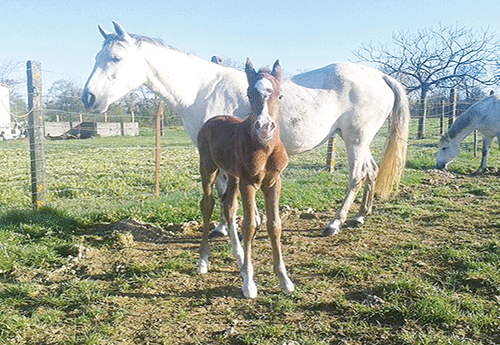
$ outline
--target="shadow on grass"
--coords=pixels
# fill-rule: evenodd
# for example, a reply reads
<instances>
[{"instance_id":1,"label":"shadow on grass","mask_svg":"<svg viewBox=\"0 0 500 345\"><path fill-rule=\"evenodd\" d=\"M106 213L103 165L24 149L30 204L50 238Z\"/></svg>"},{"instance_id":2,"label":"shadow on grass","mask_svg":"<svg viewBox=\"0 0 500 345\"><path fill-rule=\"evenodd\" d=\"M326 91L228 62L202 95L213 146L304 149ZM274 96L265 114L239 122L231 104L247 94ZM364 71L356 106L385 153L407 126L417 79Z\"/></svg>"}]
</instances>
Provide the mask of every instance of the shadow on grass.
<instances>
[{"instance_id":1,"label":"shadow on grass","mask_svg":"<svg viewBox=\"0 0 500 345\"><path fill-rule=\"evenodd\" d=\"M75 233L75 231L83 226L78 220L62 211L53 209L48 207L44 207L46 208L27 210L13 210L0 214L0 231L4 228L8 228L16 232L23 233L35 227L42 230L29 234L33 237L38 238L45 236L47 232L60 238L66 239Z\"/></svg>"}]
</instances>

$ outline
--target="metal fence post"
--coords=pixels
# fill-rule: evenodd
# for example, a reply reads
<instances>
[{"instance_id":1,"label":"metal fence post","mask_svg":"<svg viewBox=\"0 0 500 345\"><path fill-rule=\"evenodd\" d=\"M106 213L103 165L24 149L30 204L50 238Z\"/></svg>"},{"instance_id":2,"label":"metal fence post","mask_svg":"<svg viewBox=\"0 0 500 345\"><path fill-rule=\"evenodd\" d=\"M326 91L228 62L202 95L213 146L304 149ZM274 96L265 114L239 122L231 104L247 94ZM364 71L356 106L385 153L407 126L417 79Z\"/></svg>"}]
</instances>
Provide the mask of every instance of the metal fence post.
<instances>
[{"instance_id":1,"label":"metal fence post","mask_svg":"<svg viewBox=\"0 0 500 345\"><path fill-rule=\"evenodd\" d=\"M42 98L42 89L41 66L40 62L36 61L27 61L27 83L29 116L28 121L28 127L30 143L31 175L32 207L39 208L46 205L46 194L44 162L44 149L43 145L44 131L44 126L42 109L43 105Z\"/></svg>"},{"instance_id":2,"label":"metal fence post","mask_svg":"<svg viewBox=\"0 0 500 345\"><path fill-rule=\"evenodd\" d=\"M333 135L331 135L328 141L327 154L327 159L326 161L327 169L330 173L334 171L335 170L335 166L336 136L334 133Z\"/></svg>"},{"instance_id":3,"label":"metal fence post","mask_svg":"<svg viewBox=\"0 0 500 345\"><path fill-rule=\"evenodd\" d=\"M156 133L155 138L156 136L155 145L155 198L159 198L160 194L160 178L161 156L161 145L162 127L161 122L163 115L164 102L160 101L157 112L156 117Z\"/></svg>"}]
</instances>

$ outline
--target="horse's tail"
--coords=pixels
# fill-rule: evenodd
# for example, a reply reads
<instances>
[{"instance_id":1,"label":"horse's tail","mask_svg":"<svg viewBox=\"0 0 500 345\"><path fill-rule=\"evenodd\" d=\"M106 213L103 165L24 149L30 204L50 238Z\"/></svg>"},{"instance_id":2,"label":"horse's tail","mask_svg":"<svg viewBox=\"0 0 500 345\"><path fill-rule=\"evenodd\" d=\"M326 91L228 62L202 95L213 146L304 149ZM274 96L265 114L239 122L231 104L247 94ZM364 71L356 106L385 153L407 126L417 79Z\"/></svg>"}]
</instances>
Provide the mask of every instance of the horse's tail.
<instances>
[{"instance_id":1,"label":"horse's tail","mask_svg":"<svg viewBox=\"0 0 500 345\"><path fill-rule=\"evenodd\" d=\"M403 86L393 78L386 75L383 78L388 85L393 91L395 96L395 100L389 125L389 133L376 181L375 189L375 193L385 200L389 195L392 190L394 185L398 186L403 173L406 161L406 157L409 129L410 115L409 102Z\"/></svg>"}]
</instances>

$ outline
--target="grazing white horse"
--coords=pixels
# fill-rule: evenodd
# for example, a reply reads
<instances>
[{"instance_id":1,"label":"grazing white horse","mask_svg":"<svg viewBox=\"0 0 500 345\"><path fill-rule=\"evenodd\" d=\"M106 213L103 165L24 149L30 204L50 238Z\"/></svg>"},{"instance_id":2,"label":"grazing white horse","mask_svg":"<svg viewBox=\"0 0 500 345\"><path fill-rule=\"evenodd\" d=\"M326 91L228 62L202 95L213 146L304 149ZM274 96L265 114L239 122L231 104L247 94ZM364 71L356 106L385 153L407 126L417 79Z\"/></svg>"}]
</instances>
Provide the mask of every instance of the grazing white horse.
<instances>
[{"instance_id":1,"label":"grazing white horse","mask_svg":"<svg viewBox=\"0 0 500 345\"><path fill-rule=\"evenodd\" d=\"M303 86L285 79L281 84L284 97L280 107L281 137L287 151L291 155L311 150L325 142L336 131L345 141L349 163L349 183L346 197L334 218L324 229L323 235L336 234L347 218L347 213L363 183L365 183L365 190L360 210L354 220L359 223L364 223L364 217L372 212L372 203L375 190L383 197L387 197L394 186L398 184L405 164L409 121L410 117L407 97L403 88L396 80L375 69L352 63L337 63L315 71L309 72L293 78ZM95 112L105 112L110 104L141 85L145 85L175 108L181 117L188 135L196 146L198 132L206 120L216 115L227 114L246 119L251 110L246 94L247 82L244 71L221 66L175 49L158 40L127 33L118 23L114 22L115 33L107 32L99 25L99 30L104 38L103 46L96 56L94 68L86 83L82 96L86 108ZM389 136L379 171L368 147L387 118L391 114ZM221 230L229 220L222 219Z\"/></svg>"},{"instance_id":2,"label":"grazing white horse","mask_svg":"<svg viewBox=\"0 0 500 345\"><path fill-rule=\"evenodd\" d=\"M500 97L494 94L475 103L469 108L463 114L459 116L439 142L436 163L438 169L445 169L450 162L458 155L461 142L471 133L477 129L482 135L483 140L482 157L481 164L473 175L481 175L486 169L487 159L492 139L496 136L500 146Z\"/></svg>"}]
</instances>

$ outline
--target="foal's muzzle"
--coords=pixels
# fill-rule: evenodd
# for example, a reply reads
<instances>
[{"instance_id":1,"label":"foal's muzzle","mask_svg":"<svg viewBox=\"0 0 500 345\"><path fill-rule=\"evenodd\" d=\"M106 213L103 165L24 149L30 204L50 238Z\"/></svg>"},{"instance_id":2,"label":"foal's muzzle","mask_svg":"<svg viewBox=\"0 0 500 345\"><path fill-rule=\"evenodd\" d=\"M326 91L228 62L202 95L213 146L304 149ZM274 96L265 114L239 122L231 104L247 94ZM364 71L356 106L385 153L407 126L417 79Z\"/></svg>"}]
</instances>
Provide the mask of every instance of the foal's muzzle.
<instances>
[{"instance_id":1,"label":"foal's muzzle","mask_svg":"<svg viewBox=\"0 0 500 345\"><path fill-rule=\"evenodd\" d=\"M256 132L260 138L261 140L266 141L270 140L273 136L276 129L276 124L273 120L269 121L264 121L258 120L254 123L254 127Z\"/></svg>"}]
</instances>

